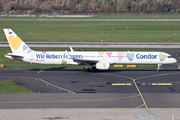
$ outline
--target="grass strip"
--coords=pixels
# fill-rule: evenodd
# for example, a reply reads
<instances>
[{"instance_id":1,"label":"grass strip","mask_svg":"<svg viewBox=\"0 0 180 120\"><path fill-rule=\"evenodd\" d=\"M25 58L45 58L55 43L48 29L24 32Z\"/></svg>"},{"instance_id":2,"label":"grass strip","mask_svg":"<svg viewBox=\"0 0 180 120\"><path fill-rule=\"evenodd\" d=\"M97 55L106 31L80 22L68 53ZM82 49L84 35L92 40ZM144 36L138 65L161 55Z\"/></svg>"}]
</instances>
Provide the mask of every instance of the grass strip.
<instances>
[{"instance_id":1,"label":"grass strip","mask_svg":"<svg viewBox=\"0 0 180 120\"><path fill-rule=\"evenodd\" d=\"M138 22L134 21L127 22L121 21L114 21L116 22L110 21L8 21L2 20L0 23L0 28L10 28L25 42L101 42L102 39L105 42L137 42L160 43L179 43L180 33L180 22L176 21L167 22L165 21L161 22L157 21L142 21ZM7 41L4 34L3 30L0 30L0 41Z\"/></svg>"},{"instance_id":2,"label":"grass strip","mask_svg":"<svg viewBox=\"0 0 180 120\"><path fill-rule=\"evenodd\" d=\"M19 86L11 81L4 81L0 80L0 93L34 93L36 92L27 89L23 87Z\"/></svg>"}]
</instances>

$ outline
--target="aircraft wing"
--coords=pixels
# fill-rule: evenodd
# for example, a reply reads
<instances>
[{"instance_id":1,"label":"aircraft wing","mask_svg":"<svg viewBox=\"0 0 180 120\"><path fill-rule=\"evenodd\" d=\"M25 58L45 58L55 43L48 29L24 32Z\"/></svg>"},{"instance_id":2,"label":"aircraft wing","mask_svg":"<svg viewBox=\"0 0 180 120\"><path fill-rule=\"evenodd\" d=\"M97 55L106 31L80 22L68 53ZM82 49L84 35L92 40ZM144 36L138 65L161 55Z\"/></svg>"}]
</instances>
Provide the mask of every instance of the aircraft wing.
<instances>
[{"instance_id":1,"label":"aircraft wing","mask_svg":"<svg viewBox=\"0 0 180 120\"><path fill-rule=\"evenodd\" d=\"M78 59L71 57L71 56L67 51L66 49L65 51L69 59L73 59L74 62L76 62L81 65L89 64L92 65L97 63L98 61L98 60L84 59ZM74 51L70 46L71 52L75 52Z\"/></svg>"},{"instance_id":2,"label":"aircraft wing","mask_svg":"<svg viewBox=\"0 0 180 120\"><path fill-rule=\"evenodd\" d=\"M74 59L73 57L73 61L78 63L79 64L84 64L82 65L87 64L88 64L92 65L97 63L99 61L97 60L82 59Z\"/></svg>"}]
</instances>

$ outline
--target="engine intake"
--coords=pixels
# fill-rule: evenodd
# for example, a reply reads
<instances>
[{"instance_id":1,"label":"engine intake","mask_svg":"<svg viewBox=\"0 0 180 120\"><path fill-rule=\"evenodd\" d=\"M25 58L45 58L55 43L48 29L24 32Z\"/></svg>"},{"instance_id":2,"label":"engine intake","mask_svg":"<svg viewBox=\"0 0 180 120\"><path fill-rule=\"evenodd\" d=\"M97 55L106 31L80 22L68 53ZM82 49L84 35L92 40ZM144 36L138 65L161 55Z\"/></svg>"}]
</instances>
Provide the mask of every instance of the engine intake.
<instances>
[{"instance_id":1,"label":"engine intake","mask_svg":"<svg viewBox=\"0 0 180 120\"><path fill-rule=\"evenodd\" d=\"M97 63L96 64L96 69L105 70L109 69L110 65L110 63L105 61L101 61Z\"/></svg>"}]
</instances>

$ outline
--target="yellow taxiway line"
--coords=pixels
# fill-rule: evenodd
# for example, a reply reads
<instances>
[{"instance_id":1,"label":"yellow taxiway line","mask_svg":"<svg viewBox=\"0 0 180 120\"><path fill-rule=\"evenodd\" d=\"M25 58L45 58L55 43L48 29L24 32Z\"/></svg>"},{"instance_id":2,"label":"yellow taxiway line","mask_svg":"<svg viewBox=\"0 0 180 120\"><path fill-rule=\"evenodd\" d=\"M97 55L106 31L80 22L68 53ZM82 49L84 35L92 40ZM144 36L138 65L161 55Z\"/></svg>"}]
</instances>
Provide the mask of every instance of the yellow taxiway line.
<instances>
[{"instance_id":1,"label":"yellow taxiway line","mask_svg":"<svg viewBox=\"0 0 180 120\"><path fill-rule=\"evenodd\" d=\"M130 83L112 83L112 85L133 85Z\"/></svg>"},{"instance_id":2,"label":"yellow taxiway line","mask_svg":"<svg viewBox=\"0 0 180 120\"><path fill-rule=\"evenodd\" d=\"M172 83L151 83L145 84L147 83L143 83L140 85L163 85L161 86L166 85L172 85ZM113 83L110 85L120 85L122 86L125 85L123 86L128 85L133 85L130 83Z\"/></svg>"},{"instance_id":3,"label":"yellow taxiway line","mask_svg":"<svg viewBox=\"0 0 180 120\"><path fill-rule=\"evenodd\" d=\"M43 70L41 70L37 73L40 74L40 72Z\"/></svg>"},{"instance_id":4,"label":"yellow taxiway line","mask_svg":"<svg viewBox=\"0 0 180 120\"><path fill-rule=\"evenodd\" d=\"M152 83L152 85L172 85L172 83Z\"/></svg>"}]
</instances>

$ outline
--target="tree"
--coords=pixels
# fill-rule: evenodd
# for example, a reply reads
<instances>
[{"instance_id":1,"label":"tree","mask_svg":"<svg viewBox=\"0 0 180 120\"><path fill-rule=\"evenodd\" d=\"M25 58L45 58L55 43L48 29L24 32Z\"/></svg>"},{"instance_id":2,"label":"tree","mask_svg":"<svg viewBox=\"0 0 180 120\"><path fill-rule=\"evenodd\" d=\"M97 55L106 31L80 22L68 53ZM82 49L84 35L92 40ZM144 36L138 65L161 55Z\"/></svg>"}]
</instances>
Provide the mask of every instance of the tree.
<instances>
[{"instance_id":1,"label":"tree","mask_svg":"<svg viewBox=\"0 0 180 120\"><path fill-rule=\"evenodd\" d=\"M80 6L79 11L81 12L85 12L87 10L88 6L88 5L90 2L90 0L83 0Z\"/></svg>"},{"instance_id":2,"label":"tree","mask_svg":"<svg viewBox=\"0 0 180 120\"><path fill-rule=\"evenodd\" d=\"M3 8L3 5L0 1L0 12Z\"/></svg>"},{"instance_id":3,"label":"tree","mask_svg":"<svg viewBox=\"0 0 180 120\"><path fill-rule=\"evenodd\" d=\"M180 13L180 9L178 9L177 8L176 13Z\"/></svg>"},{"instance_id":4,"label":"tree","mask_svg":"<svg viewBox=\"0 0 180 120\"><path fill-rule=\"evenodd\" d=\"M10 11L10 7L8 3L4 3L3 6L4 11L5 13L9 13Z\"/></svg>"},{"instance_id":5,"label":"tree","mask_svg":"<svg viewBox=\"0 0 180 120\"><path fill-rule=\"evenodd\" d=\"M127 9L129 12L131 9L131 0L122 0L121 3L122 1L121 8L123 9Z\"/></svg>"},{"instance_id":6,"label":"tree","mask_svg":"<svg viewBox=\"0 0 180 120\"><path fill-rule=\"evenodd\" d=\"M118 1L116 7L116 12L120 13L118 12L120 12L122 8L121 7L121 2Z\"/></svg>"},{"instance_id":7,"label":"tree","mask_svg":"<svg viewBox=\"0 0 180 120\"><path fill-rule=\"evenodd\" d=\"M138 4L137 6L136 2L132 2L131 5L131 11L129 12L133 13L137 13L138 11Z\"/></svg>"}]
</instances>

